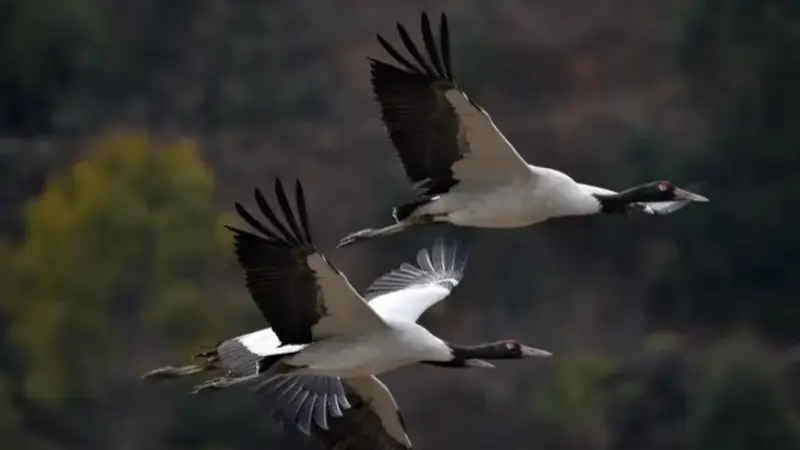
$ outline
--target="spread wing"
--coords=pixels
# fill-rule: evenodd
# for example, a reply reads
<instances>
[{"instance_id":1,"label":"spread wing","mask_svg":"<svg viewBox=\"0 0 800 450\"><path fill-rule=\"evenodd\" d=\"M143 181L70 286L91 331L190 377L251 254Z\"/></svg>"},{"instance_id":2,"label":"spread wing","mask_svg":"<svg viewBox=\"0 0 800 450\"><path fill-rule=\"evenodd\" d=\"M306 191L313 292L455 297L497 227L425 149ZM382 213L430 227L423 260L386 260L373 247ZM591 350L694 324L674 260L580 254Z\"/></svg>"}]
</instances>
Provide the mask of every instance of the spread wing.
<instances>
[{"instance_id":1,"label":"spread wing","mask_svg":"<svg viewBox=\"0 0 800 450\"><path fill-rule=\"evenodd\" d=\"M316 426L311 427L312 435L323 442L328 450L407 450L412 448L401 414L393 397L387 387L374 376L343 379L346 394L351 406L341 417L332 417L328 419L328 431Z\"/></svg>"},{"instance_id":2,"label":"spread wing","mask_svg":"<svg viewBox=\"0 0 800 450\"><path fill-rule=\"evenodd\" d=\"M375 280L367 290L366 297L371 300L369 304L381 317L406 320L414 322L430 307L447 297L455 286L461 281L466 260L466 251L459 252L456 246L446 246L442 240L436 240L430 251L424 248L417 253L417 266L406 263Z\"/></svg>"},{"instance_id":3,"label":"spread wing","mask_svg":"<svg viewBox=\"0 0 800 450\"><path fill-rule=\"evenodd\" d=\"M343 275L315 247L311 238L303 191L299 180L296 185L296 217L279 179L275 183L275 192L283 222L259 190L255 189L255 198L259 209L266 218L269 226L259 221L239 203L235 204L238 214L261 235L228 226L234 232L236 253L240 266L244 269L247 287L254 301L282 344L305 344L329 337L367 332L387 327L384 321L368 306Z\"/></svg>"},{"instance_id":4,"label":"spread wing","mask_svg":"<svg viewBox=\"0 0 800 450\"><path fill-rule=\"evenodd\" d=\"M220 364L231 373L237 376L245 376L256 372L259 361L266 356L273 355L290 354L301 350L305 345L301 344L289 345L282 345L274 331L270 327L258 331L238 336L223 341L216 347L216 355L219 359Z\"/></svg>"},{"instance_id":5,"label":"spread wing","mask_svg":"<svg viewBox=\"0 0 800 450\"><path fill-rule=\"evenodd\" d=\"M469 99L458 86L453 75L450 60L450 42L446 15L441 16L438 49L427 14L422 13L421 28L427 61L410 37L404 26L398 23L397 27L403 44L413 60L409 61L378 34L378 41L394 60L395 66L370 57L373 90L380 105L382 117L391 141L396 149L409 179L427 195L435 195L445 192L460 182L505 183L533 176L526 163L497 128L484 110Z\"/></svg>"}]
</instances>

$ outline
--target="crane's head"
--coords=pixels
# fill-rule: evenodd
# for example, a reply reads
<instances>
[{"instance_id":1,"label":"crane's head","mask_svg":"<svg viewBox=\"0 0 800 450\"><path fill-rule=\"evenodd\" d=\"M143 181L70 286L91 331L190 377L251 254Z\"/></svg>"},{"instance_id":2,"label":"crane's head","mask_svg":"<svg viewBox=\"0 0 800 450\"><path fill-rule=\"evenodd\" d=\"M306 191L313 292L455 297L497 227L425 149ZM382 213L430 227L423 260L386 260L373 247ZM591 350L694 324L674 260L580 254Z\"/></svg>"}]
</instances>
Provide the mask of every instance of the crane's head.
<instances>
[{"instance_id":1,"label":"crane's head","mask_svg":"<svg viewBox=\"0 0 800 450\"><path fill-rule=\"evenodd\" d=\"M520 343L515 340L509 339L483 345L480 350L482 359L520 359L530 357L548 357L553 355L550 352L540 349L527 346Z\"/></svg>"},{"instance_id":2,"label":"crane's head","mask_svg":"<svg viewBox=\"0 0 800 450\"><path fill-rule=\"evenodd\" d=\"M633 205L642 203L661 202L682 201L689 202L708 202L709 199L699 194L675 186L671 181L661 180L638 185L623 191L616 194L604 195L594 195L601 202L601 211L605 213L620 213L628 211L628 207Z\"/></svg>"},{"instance_id":3,"label":"crane's head","mask_svg":"<svg viewBox=\"0 0 800 450\"><path fill-rule=\"evenodd\" d=\"M632 196L637 197L631 201L640 202L684 201L699 202L709 202L708 198L696 193L675 186L671 181L656 181L637 186L619 194L627 193L629 197Z\"/></svg>"},{"instance_id":4,"label":"crane's head","mask_svg":"<svg viewBox=\"0 0 800 450\"><path fill-rule=\"evenodd\" d=\"M449 345L451 352L451 358L446 361L423 361L423 363L443 367L471 367L492 368L495 366L485 360L521 359L534 356L543 357L547 357L552 356L550 352L524 345L514 340L503 340L497 342L481 344L470 346Z\"/></svg>"}]
</instances>

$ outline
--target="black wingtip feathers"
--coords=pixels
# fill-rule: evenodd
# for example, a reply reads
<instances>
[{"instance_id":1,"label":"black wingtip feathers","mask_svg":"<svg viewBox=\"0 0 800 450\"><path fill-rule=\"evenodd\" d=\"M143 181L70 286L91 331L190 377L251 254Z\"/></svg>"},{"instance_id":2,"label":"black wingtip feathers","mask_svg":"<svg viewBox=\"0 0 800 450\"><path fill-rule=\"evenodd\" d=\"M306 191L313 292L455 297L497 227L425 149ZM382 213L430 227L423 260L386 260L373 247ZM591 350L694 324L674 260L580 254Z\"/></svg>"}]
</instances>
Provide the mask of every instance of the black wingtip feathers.
<instances>
[{"instance_id":1,"label":"black wingtip feathers","mask_svg":"<svg viewBox=\"0 0 800 450\"><path fill-rule=\"evenodd\" d=\"M239 202L234 202L235 209L239 216L250 226L264 235L266 239L275 242L283 242L294 247L300 246L313 245L309 229L308 217L301 183L298 178L295 184L296 198L294 210L287 195L280 178L276 178L274 184L274 190L280 212L284 220L280 219L259 187L254 189L254 197L258 208L270 224L272 229L257 219ZM252 234L229 225L224 225L227 229L237 234ZM295 209L299 218L299 223L294 211Z\"/></svg>"},{"instance_id":2,"label":"black wingtip feathers","mask_svg":"<svg viewBox=\"0 0 800 450\"><path fill-rule=\"evenodd\" d=\"M302 234L297 224L297 221L287 196L279 179L277 179L275 189L276 196L280 207L283 213L286 222L291 230L295 242L299 243L304 241Z\"/></svg>"},{"instance_id":3,"label":"black wingtip feathers","mask_svg":"<svg viewBox=\"0 0 800 450\"><path fill-rule=\"evenodd\" d=\"M296 202L300 219L302 230L304 234L305 241L311 244L312 240L310 230L309 220L307 210L304 192L301 181L297 179L295 188Z\"/></svg>"},{"instance_id":4,"label":"black wingtip feathers","mask_svg":"<svg viewBox=\"0 0 800 450\"><path fill-rule=\"evenodd\" d=\"M440 50L442 55L445 72L449 80L453 81L453 74L450 54L451 54L448 23L446 14L443 12L440 19Z\"/></svg>"},{"instance_id":5,"label":"black wingtip feathers","mask_svg":"<svg viewBox=\"0 0 800 450\"><path fill-rule=\"evenodd\" d=\"M397 22L396 27L401 40L412 60L410 60L403 56L380 34L376 35L378 41L387 53L404 69L410 72L435 79L442 79L453 81L450 53L450 46L447 21L445 12L441 14L439 45L437 50L436 41L427 12L423 11L420 18L420 25L423 43L428 57L424 57L417 46L411 38L407 30L402 23ZM367 59L374 64L386 64L371 58Z\"/></svg>"}]
</instances>

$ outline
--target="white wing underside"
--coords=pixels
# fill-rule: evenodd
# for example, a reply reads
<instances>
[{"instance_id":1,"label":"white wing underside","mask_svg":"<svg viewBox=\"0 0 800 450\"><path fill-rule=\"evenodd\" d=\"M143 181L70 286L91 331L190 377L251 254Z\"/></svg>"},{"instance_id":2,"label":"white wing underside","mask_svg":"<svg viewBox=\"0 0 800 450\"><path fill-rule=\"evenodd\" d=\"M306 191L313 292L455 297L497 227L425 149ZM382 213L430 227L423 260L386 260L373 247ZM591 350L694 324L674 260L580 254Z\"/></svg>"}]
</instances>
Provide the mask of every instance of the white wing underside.
<instances>
[{"instance_id":1,"label":"white wing underside","mask_svg":"<svg viewBox=\"0 0 800 450\"><path fill-rule=\"evenodd\" d=\"M519 181L529 180L533 175L527 164L496 126L486 112L472 104L463 92L458 89L450 89L444 93L445 98L452 106L459 119L459 133L458 138L459 146L468 150L464 152L464 158L453 163L452 170L455 178L468 185L472 182L477 182L483 184L509 184Z\"/></svg>"},{"instance_id":2,"label":"white wing underside","mask_svg":"<svg viewBox=\"0 0 800 450\"><path fill-rule=\"evenodd\" d=\"M448 296L451 291L443 286L438 284L431 284L424 286L415 286L399 291L393 292L379 296L370 301L370 306L382 317L388 320L402 320L412 322L416 322L421 315L428 309Z\"/></svg>"},{"instance_id":3,"label":"white wing underside","mask_svg":"<svg viewBox=\"0 0 800 450\"><path fill-rule=\"evenodd\" d=\"M380 420L382 426L386 433L396 441L402 444L407 448L411 448L411 442L405 431L398 414L398 406L390 391L379 379L374 376L367 377L349 378L344 381L361 397L370 404L370 408L376 413Z\"/></svg>"},{"instance_id":4,"label":"white wing underside","mask_svg":"<svg viewBox=\"0 0 800 450\"><path fill-rule=\"evenodd\" d=\"M447 297L455 286L458 285L463 275L463 269L466 262L466 252L458 252L457 246L448 246L438 238L430 250L423 248L417 254L417 266L406 263L376 279L367 290L367 296L372 299L368 305L386 320L415 322L427 309Z\"/></svg>"},{"instance_id":5,"label":"white wing underside","mask_svg":"<svg viewBox=\"0 0 800 450\"><path fill-rule=\"evenodd\" d=\"M308 256L307 261L314 275L319 291L323 311L319 320L312 328L312 334L319 340L327 338L362 334L387 329L388 326L384 320L369 307L362 297L352 286L344 275L336 270L317 252Z\"/></svg>"}]
</instances>

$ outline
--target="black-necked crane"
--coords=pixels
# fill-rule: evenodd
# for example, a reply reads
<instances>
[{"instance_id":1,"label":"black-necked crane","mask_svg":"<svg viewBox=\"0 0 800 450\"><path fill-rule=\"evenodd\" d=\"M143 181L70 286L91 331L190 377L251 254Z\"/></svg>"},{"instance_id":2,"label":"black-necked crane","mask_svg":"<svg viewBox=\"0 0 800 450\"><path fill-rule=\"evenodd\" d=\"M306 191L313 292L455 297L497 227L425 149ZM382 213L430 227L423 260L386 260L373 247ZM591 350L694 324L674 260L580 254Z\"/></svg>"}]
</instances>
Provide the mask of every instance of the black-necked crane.
<instances>
[{"instance_id":1,"label":"black-necked crane","mask_svg":"<svg viewBox=\"0 0 800 450\"><path fill-rule=\"evenodd\" d=\"M449 32L446 15L441 16L438 46L427 15L422 13L421 29L426 59L402 24L397 24L400 37L411 59L404 56L378 34L378 41L395 62L390 64L370 57L372 87L381 110L382 120L408 178L420 192L414 200L394 208L393 217L396 223L377 229L366 229L350 234L339 242L340 247L376 237L392 234L420 225L444 223L467 227L510 228L529 226L555 217L621 213L632 210L661 215L673 212L691 202L708 202L706 197L680 188L668 181L649 182L618 192L577 182L562 171L528 164L498 129L486 111L468 97L456 82L451 65Z\"/></svg>"},{"instance_id":2,"label":"black-necked crane","mask_svg":"<svg viewBox=\"0 0 800 450\"><path fill-rule=\"evenodd\" d=\"M226 368L230 373L197 386L196 392L248 384L267 394L274 412L282 420L296 423L301 430L320 439L331 449L347 448L355 450L380 449L409 449L411 445L395 401L390 392L374 375L417 363L449 368L494 367L487 360L518 359L535 356L550 356L549 352L508 340L471 346L462 346L443 341L415 322L427 309L447 297L462 278L465 259L456 247L437 241L431 250L423 249L417 254L417 265L405 264L377 279L362 297L313 244L302 186L296 184L294 212L279 179L274 186L279 208L276 212L258 189L255 193L256 203L267 223L258 220L240 204L236 204L237 212L257 233L228 226L234 233L237 258L245 272L247 289L271 328L226 340L202 355L206 360L198 364L176 368L170 366L150 372L144 377L154 379L172 378Z\"/></svg>"}]
</instances>

